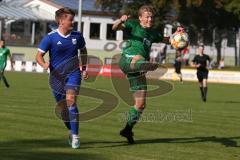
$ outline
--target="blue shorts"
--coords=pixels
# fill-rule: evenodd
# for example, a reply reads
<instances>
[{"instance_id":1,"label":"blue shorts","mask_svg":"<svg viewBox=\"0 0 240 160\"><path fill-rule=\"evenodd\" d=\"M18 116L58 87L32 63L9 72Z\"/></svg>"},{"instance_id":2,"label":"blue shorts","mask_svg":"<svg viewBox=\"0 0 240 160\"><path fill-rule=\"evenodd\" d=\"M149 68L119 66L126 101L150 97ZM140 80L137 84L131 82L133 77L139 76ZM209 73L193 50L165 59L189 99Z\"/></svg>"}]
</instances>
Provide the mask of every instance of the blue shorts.
<instances>
[{"instance_id":1,"label":"blue shorts","mask_svg":"<svg viewBox=\"0 0 240 160\"><path fill-rule=\"evenodd\" d=\"M66 91L70 89L75 91L77 96L79 93L79 91L81 83L81 74L80 69L78 69L73 72L66 75L58 75L50 76L50 85L52 89L53 93L54 96L57 102L58 102L66 98Z\"/></svg>"}]
</instances>

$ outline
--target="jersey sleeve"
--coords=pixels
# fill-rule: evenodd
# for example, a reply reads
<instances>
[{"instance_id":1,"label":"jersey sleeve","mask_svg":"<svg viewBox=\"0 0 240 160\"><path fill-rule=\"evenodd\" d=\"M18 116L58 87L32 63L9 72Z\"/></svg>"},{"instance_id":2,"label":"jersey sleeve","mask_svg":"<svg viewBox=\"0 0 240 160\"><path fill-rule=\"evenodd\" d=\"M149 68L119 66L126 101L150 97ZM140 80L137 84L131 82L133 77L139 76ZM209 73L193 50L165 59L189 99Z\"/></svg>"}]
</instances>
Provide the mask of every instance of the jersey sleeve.
<instances>
[{"instance_id":1,"label":"jersey sleeve","mask_svg":"<svg viewBox=\"0 0 240 160\"><path fill-rule=\"evenodd\" d=\"M85 48L86 44L85 40L81 33L80 34L78 42L78 49L82 50L83 49Z\"/></svg>"},{"instance_id":2,"label":"jersey sleeve","mask_svg":"<svg viewBox=\"0 0 240 160\"><path fill-rule=\"evenodd\" d=\"M207 56L207 59L210 63L211 60L209 56Z\"/></svg>"},{"instance_id":3,"label":"jersey sleeve","mask_svg":"<svg viewBox=\"0 0 240 160\"><path fill-rule=\"evenodd\" d=\"M125 20L124 25L125 29L132 29L136 27L134 26L136 26L138 22L135 20L130 19L126 21Z\"/></svg>"},{"instance_id":4,"label":"jersey sleeve","mask_svg":"<svg viewBox=\"0 0 240 160\"><path fill-rule=\"evenodd\" d=\"M10 54L10 51L8 47L6 53L9 57Z\"/></svg>"},{"instance_id":5,"label":"jersey sleeve","mask_svg":"<svg viewBox=\"0 0 240 160\"><path fill-rule=\"evenodd\" d=\"M38 51L42 52L40 53L44 53L48 52L48 51L50 48L51 43L50 38L47 34L42 40L39 45Z\"/></svg>"},{"instance_id":6,"label":"jersey sleeve","mask_svg":"<svg viewBox=\"0 0 240 160\"><path fill-rule=\"evenodd\" d=\"M197 63L197 57L195 56L192 61L193 63Z\"/></svg>"}]
</instances>

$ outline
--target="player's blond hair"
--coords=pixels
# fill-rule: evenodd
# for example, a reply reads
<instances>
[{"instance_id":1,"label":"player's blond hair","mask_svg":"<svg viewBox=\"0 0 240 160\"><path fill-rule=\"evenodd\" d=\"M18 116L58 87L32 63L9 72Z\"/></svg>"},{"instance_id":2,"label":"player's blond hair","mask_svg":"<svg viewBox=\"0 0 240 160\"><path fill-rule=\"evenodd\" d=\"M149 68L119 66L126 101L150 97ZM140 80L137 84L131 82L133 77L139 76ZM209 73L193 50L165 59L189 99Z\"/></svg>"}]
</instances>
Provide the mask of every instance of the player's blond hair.
<instances>
[{"instance_id":1,"label":"player's blond hair","mask_svg":"<svg viewBox=\"0 0 240 160\"><path fill-rule=\"evenodd\" d=\"M55 12L55 19L58 24L60 22L58 21L62 18L66 17L67 14L69 14L73 16L75 16L75 12L71 9L67 7L63 7L65 8L61 8Z\"/></svg>"},{"instance_id":2,"label":"player's blond hair","mask_svg":"<svg viewBox=\"0 0 240 160\"><path fill-rule=\"evenodd\" d=\"M140 7L138 11L138 16L143 16L141 15L145 12L151 12L154 16L155 14L155 10L153 6L151 5L144 5Z\"/></svg>"}]
</instances>

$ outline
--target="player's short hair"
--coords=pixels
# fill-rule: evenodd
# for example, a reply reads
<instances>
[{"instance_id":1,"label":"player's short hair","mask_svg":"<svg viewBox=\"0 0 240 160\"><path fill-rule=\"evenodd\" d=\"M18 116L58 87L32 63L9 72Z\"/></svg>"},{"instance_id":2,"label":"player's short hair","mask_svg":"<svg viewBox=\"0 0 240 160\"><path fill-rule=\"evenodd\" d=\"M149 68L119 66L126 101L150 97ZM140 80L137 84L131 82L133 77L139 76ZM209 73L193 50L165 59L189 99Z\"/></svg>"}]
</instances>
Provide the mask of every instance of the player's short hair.
<instances>
[{"instance_id":1,"label":"player's short hair","mask_svg":"<svg viewBox=\"0 0 240 160\"><path fill-rule=\"evenodd\" d=\"M199 43L198 46L198 48L201 47L204 49L204 44L203 43Z\"/></svg>"},{"instance_id":2,"label":"player's short hair","mask_svg":"<svg viewBox=\"0 0 240 160\"><path fill-rule=\"evenodd\" d=\"M2 35L0 38L0 41L5 41L5 40Z\"/></svg>"},{"instance_id":3,"label":"player's short hair","mask_svg":"<svg viewBox=\"0 0 240 160\"><path fill-rule=\"evenodd\" d=\"M65 8L61 8L55 12L55 19L57 23L59 23L59 19L64 18L62 17L66 17L66 14L71 14L69 15L75 16L75 12L71 9L67 7L63 7Z\"/></svg>"},{"instance_id":4,"label":"player's short hair","mask_svg":"<svg viewBox=\"0 0 240 160\"><path fill-rule=\"evenodd\" d=\"M154 16L156 12L153 6L151 5L144 5L140 7L138 11L138 16L140 16L145 12L151 12Z\"/></svg>"},{"instance_id":5,"label":"player's short hair","mask_svg":"<svg viewBox=\"0 0 240 160\"><path fill-rule=\"evenodd\" d=\"M0 39L1 42L2 40L3 44L2 48L5 48L5 40L2 36Z\"/></svg>"}]
</instances>

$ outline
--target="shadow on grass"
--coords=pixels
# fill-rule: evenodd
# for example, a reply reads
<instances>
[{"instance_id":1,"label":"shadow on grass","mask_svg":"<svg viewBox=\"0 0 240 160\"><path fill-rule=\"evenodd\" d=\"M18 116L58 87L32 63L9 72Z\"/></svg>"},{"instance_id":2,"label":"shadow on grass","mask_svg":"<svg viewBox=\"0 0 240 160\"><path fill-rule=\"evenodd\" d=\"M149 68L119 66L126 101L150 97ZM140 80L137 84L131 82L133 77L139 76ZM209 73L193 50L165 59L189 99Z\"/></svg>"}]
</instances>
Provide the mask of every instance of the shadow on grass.
<instances>
[{"instance_id":1,"label":"shadow on grass","mask_svg":"<svg viewBox=\"0 0 240 160\"><path fill-rule=\"evenodd\" d=\"M0 145L0 159L5 160L89 160L105 160L109 159L106 154L103 158L103 154L98 154L86 153L86 150L76 149L72 149L65 141L57 139L52 140L48 139L43 139L45 140L19 140L7 142L1 142Z\"/></svg>"},{"instance_id":2,"label":"shadow on grass","mask_svg":"<svg viewBox=\"0 0 240 160\"><path fill-rule=\"evenodd\" d=\"M240 137L218 137L213 136L209 137L201 137L183 138L167 138L151 139L137 140L136 139L135 144L153 144L160 143L158 144L165 143L182 143L180 144L189 143L200 143L209 142L218 143L223 145L226 147L240 147L240 146L238 143L237 145L236 139L240 139ZM91 148L99 148L112 147L129 146L131 146L127 144L126 141L120 141L116 142L108 141L100 141L96 142L87 142L84 144L89 145L94 145L98 143L101 144L114 144L112 145L107 145L99 147L88 147ZM133 144L132 146L134 146Z\"/></svg>"},{"instance_id":3,"label":"shadow on grass","mask_svg":"<svg viewBox=\"0 0 240 160\"><path fill-rule=\"evenodd\" d=\"M136 141L137 144L155 143L200 143L209 142L218 143L224 145L226 147L240 147L235 140L238 139L240 139L240 137L218 137L213 136L209 137L201 137L183 138L164 138L158 139L140 140Z\"/></svg>"},{"instance_id":4,"label":"shadow on grass","mask_svg":"<svg viewBox=\"0 0 240 160\"><path fill-rule=\"evenodd\" d=\"M235 141L240 139L240 137L217 137L213 136L209 137L202 137L180 138L168 138L150 139L136 140L135 145L128 145L125 141L97 141L81 142L81 149L72 149L65 141L57 139L31 140L19 140L7 142L0 142L0 151L1 159L6 160L56 160L89 160L87 159L96 160L105 160L109 159L106 152L106 157L102 154L97 154L87 153L92 150L90 149L99 148L126 147L133 147L136 145L145 144L162 144L166 143L171 144L198 143L202 143L209 142L222 144L226 147L240 147L240 145Z\"/></svg>"},{"instance_id":5,"label":"shadow on grass","mask_svg":"<svg viewBox=\"0 0 240 160\"><path fill-rule=\"evenodd\" d=\"M227 101L215 100L210 101L216 103L221 103L234 104L240 104L240 101Z\"/></svg>"}]
</instances>

